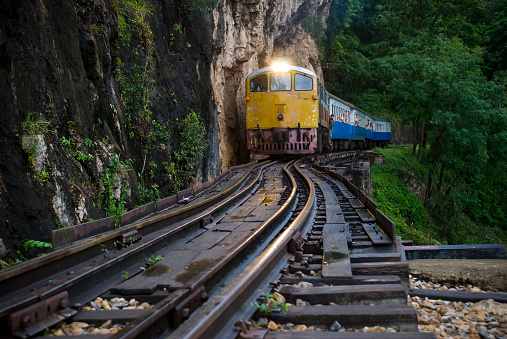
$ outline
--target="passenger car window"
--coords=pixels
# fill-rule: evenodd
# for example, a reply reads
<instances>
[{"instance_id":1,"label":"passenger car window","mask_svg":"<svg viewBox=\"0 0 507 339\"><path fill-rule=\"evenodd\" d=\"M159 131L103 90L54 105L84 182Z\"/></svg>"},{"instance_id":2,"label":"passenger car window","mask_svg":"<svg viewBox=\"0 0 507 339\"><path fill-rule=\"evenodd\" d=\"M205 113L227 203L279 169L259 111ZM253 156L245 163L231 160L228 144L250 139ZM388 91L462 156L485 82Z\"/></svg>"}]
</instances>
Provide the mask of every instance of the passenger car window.
<instances>
[{"instance_id":1,"label":"passenger car window","mask_svg":"<svg viewBox=\"0 0 507 339\"><path fill-rule=\"evenodd\" d=\"M313 79L310 77L300 74L295 74L294 80L295 86L295 90L299 91L303 91L312 90L313 88Z\"/></svg>"},{"instance_id":2,"label":"passenger car window","mask_svg":"<svg viewBox=\"0 0 507 339\"><path fill-rule=\"evenodd\" d=\"M273 74L270 74L270 91L290 91L292 87L291 86L291 74L289 73L277 73Z\"/></svg>"},{"instance_id":3,"label":"passenger car window","mask_svg":"<svg viewBox=\"0 0 507 339\"><path fill-rule=\"evenodd\" d=\"M263 92L267 91L267 74L263 74L250 80L250 92Z\"/></svg>"}]
</instances>

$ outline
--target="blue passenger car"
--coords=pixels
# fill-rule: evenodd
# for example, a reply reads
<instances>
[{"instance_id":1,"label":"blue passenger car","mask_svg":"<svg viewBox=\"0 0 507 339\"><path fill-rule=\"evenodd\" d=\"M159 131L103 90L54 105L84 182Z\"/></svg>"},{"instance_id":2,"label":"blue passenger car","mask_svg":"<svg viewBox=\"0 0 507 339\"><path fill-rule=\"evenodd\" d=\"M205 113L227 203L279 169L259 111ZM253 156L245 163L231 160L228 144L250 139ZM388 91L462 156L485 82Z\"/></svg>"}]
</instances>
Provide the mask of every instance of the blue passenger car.
<instances>
[{"instance_id":1,"label":"blue passenger car","mask_svg":"<svg viewBox=\"0 0 507 339\"><path fill-rule=\"evenodd\" d=\"M390 139L390 123L388 120L374 117L357 107L329 93L329 109L332 126L330 126L333 149L338 150L344 150L352 148L357 148L381 146L385 146Z\"/></svg>"},{"instance_id":2,"label":"blue passenger car","mask_svg":"<svg viewBox=\"0 0 507 339\"><path fill-rule=\"evenodd\" d=\"M382 146L386 146L389 141L390 141L391 137L391 123L389 120L380 118L375 118L374 137L375 144Z\"/></svg>"}]
</instances>

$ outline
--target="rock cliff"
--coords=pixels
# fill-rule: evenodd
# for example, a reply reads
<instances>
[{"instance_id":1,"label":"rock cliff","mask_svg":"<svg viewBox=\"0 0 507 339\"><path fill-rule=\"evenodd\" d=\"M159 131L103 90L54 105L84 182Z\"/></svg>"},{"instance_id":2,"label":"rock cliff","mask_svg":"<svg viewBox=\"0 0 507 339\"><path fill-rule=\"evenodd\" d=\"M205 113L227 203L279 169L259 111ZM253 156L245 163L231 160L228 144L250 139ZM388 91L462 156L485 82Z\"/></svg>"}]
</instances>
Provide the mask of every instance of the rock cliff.
<instances>
[{"instance_id":1,"label":"rock cliff","mask_svg":"<svg viewBox=\"0 0 507 339\"><path fill-rule=\"evenodd\" d=\"M244 129L244 81L249 72L268 65L274 58L285 58L294 64L311 69L317 65L318 53L315 45L300 24L305 17L326 17L331 0L220 0L216 2L189 0L147 0L143 1L121 0L32 0L28 1L4 0L0 3L0 165L0 241L14 258L21 241L28 238L49 242L52 229L100 218L156 198L170 195L174 190L212 177L231 166L248 160ZM183 125L192 123L183 120L195 111L206 128L205 159L198 164L196 178L191 181L177 175L183 153L179 145L185 133Z\"/></svg>"}]
</instances>

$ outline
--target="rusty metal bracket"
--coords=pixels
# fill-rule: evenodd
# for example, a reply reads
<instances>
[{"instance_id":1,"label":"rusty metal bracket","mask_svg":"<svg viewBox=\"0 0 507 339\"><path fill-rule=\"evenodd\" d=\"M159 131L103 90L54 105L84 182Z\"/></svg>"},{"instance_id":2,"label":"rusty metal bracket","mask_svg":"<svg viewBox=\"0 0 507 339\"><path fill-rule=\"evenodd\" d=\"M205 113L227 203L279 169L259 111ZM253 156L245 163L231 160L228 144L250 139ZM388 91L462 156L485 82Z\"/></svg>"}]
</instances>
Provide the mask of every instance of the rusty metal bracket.
<instances>
[{"instance_id":1,"label":"rusty metal bracket","mask_svg":"<svg viewBox=\"0 0 507 339\"><path fill-rule=\"evenodd\" d=\"M213 218L211 214L209 214L201 219L201 228L206 228L206 226L213 222Z\"/></svg>"},{"instance_id":2,"label":"rusty metal bracket","mask_svg":"<svg viewBox=\"0 0 507 339\"><path fill-rule=\"evenodd\" d=\"M301 249L303 244L303 239L301 234L298 230L292 237L289 241L288 246L288 252L291 253L295 253L296 251Z\"/></svg>"},{"instance_id":3,"label":"rusty metal bracket","mask_svg":"<svg viewBox=\"0 0 507 339\"><path fill-rule=\"evenodd\" d=\"M78 312L72 308L68 308L69 299L68 292L64 291L47 299L34 304L19 310L8 315L7 319L9 328L13 337L16 338L26 338L31 337L42 331L46 328L54 325L76 314Z\"/></svg>"},{"instance_id":4,"label":"rusty metal bracket","mask_svg":"<svg viewBox=\"0 0 507 339\"><path fill-rule=\"evenodd\" d=\"M240 332L238 336L238 338L249 339L261 339L265 337L268 332L268 330L251 330L251 323L248 321L239 320L233 325L240 328Z\"/></svg>"},{"instance_id":5,"label":"rusty metal bracket","mask_svg":"<svg viewBox=\"0 0 507 339\"><path fill-rule=\"evenodd\" d=\"M201 286L188 297L175 307L173 311L173 317L174 321L173 325L175 328L181 324L199 307L207 300L209 296L205 291L204 286Z\"/></svg>"}]
</instances>

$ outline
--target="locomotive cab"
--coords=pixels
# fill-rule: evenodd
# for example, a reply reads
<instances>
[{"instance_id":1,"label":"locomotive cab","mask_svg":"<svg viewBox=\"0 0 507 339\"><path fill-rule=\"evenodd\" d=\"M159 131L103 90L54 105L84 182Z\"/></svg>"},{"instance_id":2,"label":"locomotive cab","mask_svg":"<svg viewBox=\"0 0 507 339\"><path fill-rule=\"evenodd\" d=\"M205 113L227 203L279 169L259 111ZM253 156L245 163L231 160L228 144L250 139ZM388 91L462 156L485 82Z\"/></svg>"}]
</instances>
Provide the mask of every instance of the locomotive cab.
<instances>
[{"instance_id":1,"label":"locomotive cab","mask_svg":"<svg viewBox=\"0 0 507 339\"><path fill-rule=\"evenodd\" d=\"M308 154L320 152L329 140L326 126L328 126L329 120L325 90L320 84L316 74L303 68L287 65L281 68L276 66L267 67L252 73L246 78L246 112L247 146L252 154Z\"/></svg>"}]
</instances>

